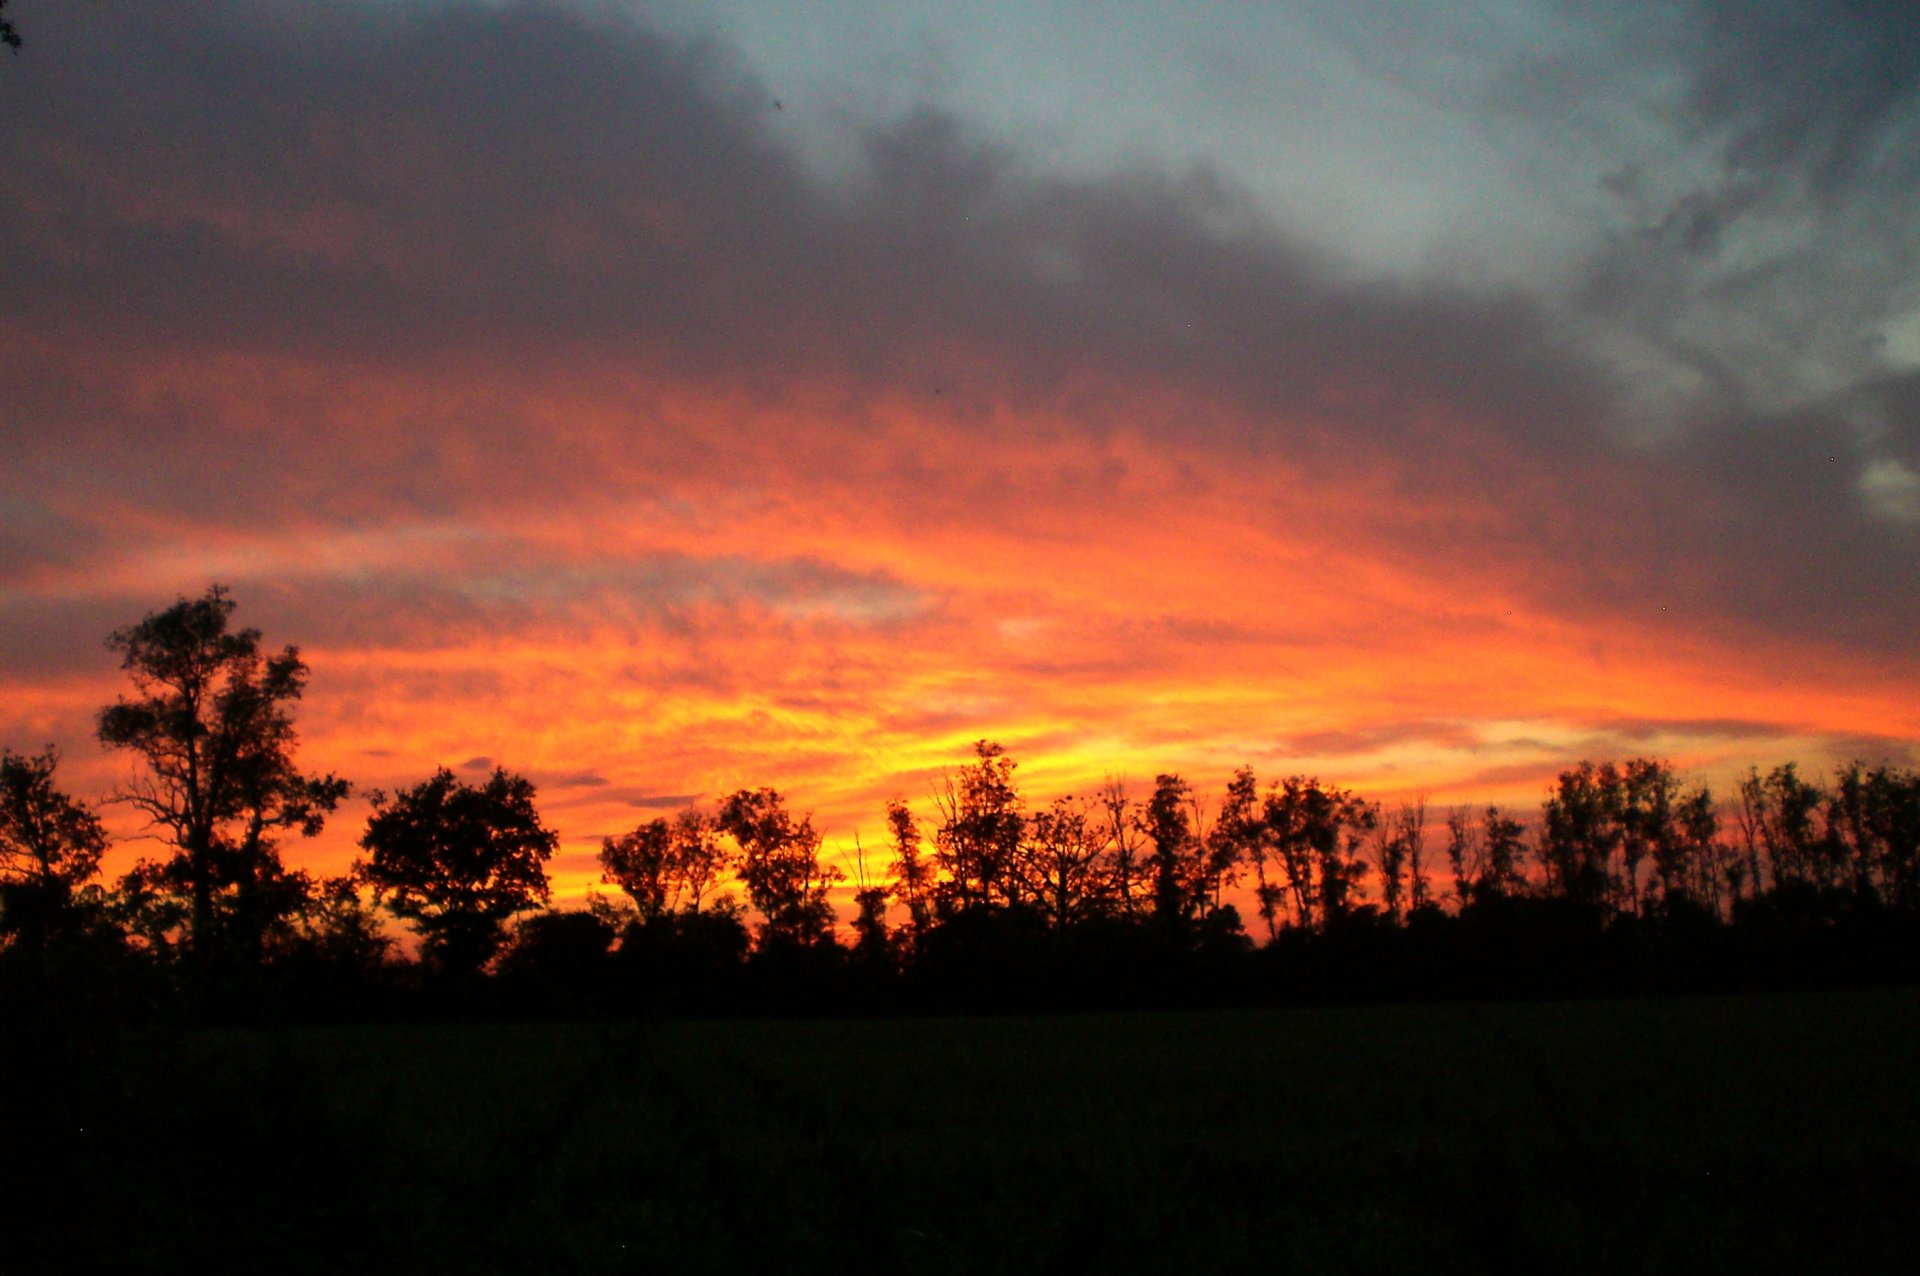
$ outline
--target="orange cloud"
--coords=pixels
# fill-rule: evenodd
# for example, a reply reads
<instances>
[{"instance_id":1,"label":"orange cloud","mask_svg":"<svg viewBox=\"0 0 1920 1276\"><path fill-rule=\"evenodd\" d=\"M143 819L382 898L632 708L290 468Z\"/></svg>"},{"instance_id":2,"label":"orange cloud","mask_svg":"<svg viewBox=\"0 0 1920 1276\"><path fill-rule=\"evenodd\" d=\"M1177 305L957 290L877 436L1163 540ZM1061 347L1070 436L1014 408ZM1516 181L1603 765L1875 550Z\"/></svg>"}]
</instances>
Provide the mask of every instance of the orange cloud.
<instances>
[{"instance_id":1,"label":"orange cloud","mask_svg":"<svg viewBox=\"0 0 1920 1276\"><path fill-rule=\"evenodd\" d=\"M1218 182L1143 172L1088 179L1036 175L941 118L917 116L865 139L868 171L846 190L820 190L704 55L639 31L556 15L535 42L487 7L408 29L445 59L414 79L367 27L339 38L367 98L333 103L287 72L284 32L235 17L234 52L279 92L274 129L243 130L183 54L110 99L63 63L6 140L9 295L0 323L9 358L0 519L14 552L0 568L0 740L64 745L71 785L104 794L126 766L90 745L91 715L116 693L104 633L215 579L235 587L243 621L304 649L315 673L301 717L306 762L388 789L481 757L531 775L563 840L562 896L586 889L594 845L676 800L771 784L817 816L833 847L877 842L886 798L916 801L983 736L1009 746L1036 801L1116 775L1180 771L1208 790L1245 762L1269 778L1302 769L1376 794L1531 803L1556 769L1586 755L1665 751L1706 777L1793 755L1814 766L1857 750L1900 758L1920 731L1920 660L1911 623L1912 528L1873 521L1844 466L1838 418L1784 423L1732 414L1659 446L1621 443L1607 425L1624 402L1602 358L1540 301L1438 280L1354 282L1263 221ZM295 854L330 872L350 862L364 803ZM181 141L164 166L132 141L161 120ZM537 83L578 86L555 102L529 97ZM588 56L621 73L569 75Z\"/></svg>"}]
</instances>

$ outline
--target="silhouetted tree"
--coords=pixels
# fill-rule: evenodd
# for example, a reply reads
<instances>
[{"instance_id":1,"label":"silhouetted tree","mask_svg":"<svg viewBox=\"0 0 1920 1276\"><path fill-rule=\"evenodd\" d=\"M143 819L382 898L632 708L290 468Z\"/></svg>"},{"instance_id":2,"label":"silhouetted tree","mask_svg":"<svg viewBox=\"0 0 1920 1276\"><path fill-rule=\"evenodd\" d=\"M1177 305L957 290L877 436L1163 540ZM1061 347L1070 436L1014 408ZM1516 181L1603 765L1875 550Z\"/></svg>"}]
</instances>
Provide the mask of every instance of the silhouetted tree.
<instances>
[{"instance_id":1,"label":"silhouetted tree","mask_svg":"<svg viewBox=\"0 0 1920 1276\"><path fill-rule=\"evenodd\" d=\"M1109 870L1110 894L1121 916L1131 919L1138 916L1141 879L1143 875L1140 821L1124 780L1110 776L1103 784L1096 799L1109 846Z\"/></svg>"},{"instance_id":2,"label":"silhouetted tree","mask_svg":"<svg viewBox=\"0 0 1920 1276\"><path fill-rule=\"evenodd\" d=\"M1556 786L1543 807L1540 853L1547 891L1586 909L1598 911L1621 898L1621 880L1613 869L1623 841L1626 793L1620 772L1612 762L1598 766L1583 760L1576 768L1560 773Z\"/></svg>"},{"instance_id":3,"label":"silhouetted tree","mask_svg":"<svg viewBox=\"0 0 1920 1276\"><path fill-rule=\"evenodd\" d=\"M1679 888L1702 908L1719 917L1727 913L1721 903L1723 894L1730 899L1737 896L1743 869L1733 850L1720 836L1721 823L1718 805L1710 789L1703 784L1687 795L1680 807L1678 816L1685 852L1684 882Z\"/></svg>"},{"instance_id":4,"label":"silhouetted tree","mask_svg":"<svg viewBox=\"0 0 1920 1276\"><path fill-rule=\"evenodd\" d=\"M1217 882L1242 866L1253 866L1257 906L1268 933L1269 943L1277 936L1277 908L1281 900L1267 877L1265 843L1268 833L1254 772L1244 765L1231 778L1221 810L1211 833L1215 846L1211 854Z\"/></svg>"},{"instance_id":5,"label":"silhouetted tree","mask_svg":"<svg viewBox=\"0 0 1920 1276\"><path fill-rule=\"evenodd\" d=\"M640 918L650 920L675 910L677 887L671 826L665 818L656 818L617 838L604 837L598 859L603 871L601 881L619 886L632 900Z\"/></svg>"},{"instance_id":6,"label":"silhouetted tree","mask_svg":"<svg viewBox=\"0 0 1920 1276\"><path fill-rule=\"evenodd\" d=\"M856 911L852 926L856 937L852 957L861 966L870 970L891 970L894 958L893 941L887 925L886 914L892 892L885 884L869 878L864 850L857 838L855 844L857 879L854 899Z\"/></svg>"},{"instance_id":7,"label":"silhouetted tree","mask_svg":"<svg viewBox=\"0 0 1920 1276\"><path fill-rule=\"evenodd\" d=\"M1761 827L1764 817L1761 786L1756 768L1751 768L1736 788L1736 803L1733 814L1740 841L1736 852L1740 857L1740 876L1747 888L1746 900L1750 903L1756 901L1766 886L1762 858L1762 842ZM1735 888L1735 904L1740 903L1737 882Z\"/></svg>"},{"instance_id":8,"label":"silhouetted tree","mask_svg":"<svg viewBox=\"0 0 1920 1276\"><path fill-rule=\"evenodd\" d=\"M1792 887L1814 890L1827 883L1830 857L1823 848L1818 818L1827 798L1819 786L1802 779L1795 763L1785 763L1763 777L1751 770L1741 786L1742 806L1753 826L1759 848L1763 848L1773 890Z\"/></svg>"},{"instance_id":9,"label":"silhouetted tree","mask_svg":"<svg viewBox=\"0 0 1920 1276\"><path fill-rule=\"evenodd\" d=\"M1870 814L1881 839L1883 889L1890 904L1902 910L1920 913L1920 771L1897 772L1881 767L1870 776Z\"/></svg>"},{"instance_id":10,"label":"silhouetted tree","mask_svg":"<svg viewBox=\"0 0 1920 1276\"><path fill-rule=\"evenodd\" d=\"M1162 929L1173 930L1191 921L1200 903L1204 870L1204 848L1194 826L1192 789L1178 774L1157 775L1154 791L1142 816L1141 827L1150 847L1147 858L1152 890L1152 919Z\"/></svg>"},{"instance_id":11,"label":"silhouetted tree","mask_svg":"<svg viewBox=\"0 0 1920 1276\"><path fill-rule=\"evenodd\" d=\"M1643 849L1652 861L1652 876L1644 895L1667 914L1677 909L1696 909L1718 913L1720 886L1725 880L1723 852L1718 839L1719 819L1711 791L1703 786L1685 791L1666 763L1645 758L1628 762L1624 776L1628 793L1625 814L1629 844Z\"/></svg>"},{"instance_id":12,"label":"silhouetted tree","mask_svg":"<svg viewBox=\"0 0 1920 1276\"><path fill-rule=\"evenodd\" d=\"M982 740L974 746L975 762L947 775L934 798L942 819L935 835L936 859L946 878L936 886L936 898L943 912L951 914L987 906L1016 903L1021 889L1013 866L1024 829L1023 802L1012 780L1016 764L998 744Z\"/></svg>"},{"instance_id":13,"label":"silhouetted tree","mask_svg":"<svg viewBox=\"0 0 1920 1276\"><path fill-rule=\"evenodd\" d=\"M3 15L0 15L0 44L16 51L22 46L22 40L14 23ZM0 0L0 10L4 10L8 0Z\"/></svg>"},{"instance_id":14,"label":"silhouetted tree","mask_svg":"<svg viewBox=\"0 0 1920 1276\"><path fill-rule=\"evenodd\" d=\"M1471 904L1476 866L1480 859L1479 832L1469 808L1462 806L1449 809L1447 820L1447 840L1445 852L1454 883L1453 895L1456 908L1463 910Z\"/></svg>"},{"instance_id":15,"label":"silhouetted tree","mask_svg":"<svg viewBox=\"0 0 1920 1276\"><path fill-rule=\"evenodd\" d=\"M1328 790L1332 802L1330 814L1335 834L1317 841L1316 849L1319 884L1319 904L1323 927L1336 925L1351 915L1363 893L1364 864L1362 854L1365 839L1378 823L1378 808L1346 791L1335 788Z\"/></svg>"},{"instance_id":16,"label":"silhouetted tree","mask_svg":"<svg viewBox=\"0 0 1920 1276\"><path fill-rule=\"evenodd\" d=\"M1276 942L1287 903L1285 862L1280 856L1272 793L1263 803L1257 795L1257 783L1252 769L1242 766L1231 779L1218 830L1235 841L1241 864L1253 866L1257 909L1265 925L1269 944Z\"/></svg>"},{"instance_id":17,"label":"silhouetted tree","mask_svg":"<svg viewBox=\"0 0 1920 1276\"><path fill-rule=\"evenodd\" d=\"M172 959L189 940L190 895L182 892L164 864L142 859L118 880L106 900L107 915L112 923L157 958Z\"/></svg>"},{"instance_id":18,"label":"silhouetted tree","mask_svg":"<svg viewBox=\"0 0 1920 1276\"><path fill-rule=\"evenodd\" d=\"M1219 819L1209 820L1204 802L1196 792L1189 803L1194 831L1200 845L1201 854L1197 887L1198 907L1203 913L1213 913L1225 907L1224 893L1240 881L1246 864L1245 827L1224 830ZM1234 796L1230 789L1227 800L1232 801Z\"/></svg>"},{"instance_id":19,"label":"silhouetted tree","mask_svg":"<svg viewBox=\"0 0 1920 1276\"><path fill-rule=\"evenodd\" d=\"M1856 899L1876 898L1887 906L1912 911L1920 897L1920 774L1882 767L1870 770L1857 761L1839 769L1825 801L1824 817L1836 870L1846 876Z\"/></svg>"},{"instance_id":20,"label":"silhouetted tree","mask_svg":"<svg viewBox=\"0 0 1920 1276\"><path fill-rule=\"evenodd\" d=\"M1373 863L1381 885L1381 909L1390 921L1399 922L1404 912L1406 846L1391 817L1380 819L1374 830L1371 845Z\"/></svg>"},{"instance_id":21,"label":"silhouetted tree","mask_svg":"<svg viewBox=\"0 0 1920 1276\"><path fill-rule=\"evenodd\" d=\"M54 782L58 758L50 746L39 755L25 756L6 750L0 753L0 935L36 948L84 928L95 909L82 893L96 874L109 839L94 810L58 789Z\"/></svg>"},{"instance_id":22,"label":"silhouetted tree","mask_svg":"<svg viewBox=\"0 0 1920 1276\"><path fill-rule=\"evenodd\" d=\"M699 911L706 896L734 866L714 820L693 806L681 810L671 821L659 817L617 838L604 838L599 856L603 882L619 886L633 901L643 921L676 911Z\"/></svg>"},{"instance_id":23,"label":"silhouetted tree","mask_svg":"<svg viewBox=\"0 0 1920 1276\"><path fill-rule=\"evenodd\" d=\"M303 870L287 868L275 854L263 854L245 860L240 880L220 896L216 913L219 956L236 971L250 970L275 954L298 934L304 918L314 906L315 881ZM143 860L118 884L120 894L150 894L148 920L171 918L178 934L163 942L152 928L145 933L152 951L167 953L188 936L184 926L192 888L183 860L176 858L157 862ZM180 908L156 907L166 900L179 902Z\"/></svg>"},{"instance_id":24,"label":"silhouetted tree","mask_svg":"<svg viewBox=\"0 0 1920 1276\"><path fill-rule=\"evenodd\" d=\"M1407 878L1408 914L1433 905L1431 879L1427 866L1425 831L1426 823L1426 798L1420 795L1410 803L1402 803L1395 817L1396 827L1405 846Z\"/></svg>"},{"instance_id":25,"label":"silhouetted tree","mask_svg":"<svg viewBox=\"0 0 1920 1276\"><path fill-rule=\"evenodd\" d=\"M1322 786L1316 778L1295 776L1271 785L1262 805L1268 834L1263 843L1285 874L1285 889L1291 897L1295 924L1312 929L1317 921L1336 922L1350 904L1361 870L1358 852L1365 834L1373 828L1377 817L1371 805L1338 786Z\"/></svg>"},{"instance_id":26,"label":"silhouetted tree","mask_svg":"<svg viewBox=\"0 0 1920 1276\"><path fill-rule=\"evenodd\" d=\"M1690 893L1686 890L1691 880L1690 861L1695 848L1683 818L1689 799L1669 763L1654 759L1630 759L1620 771L1622 831L1619 908L1640 913L1644 900L1651 897L1674 903ZM1643 890L1640 881L1640 863L1651 860L1654 880Z\"/></svg>"},{"instance_id":27,"label":"silhouetted tree","mask_svg":"<svg viewBox=\"0 0 1920 1276\"><path fill-rule=\"evenodd\" d=\"M1482 865L1475 876L1474 887L1476 898L1487 900L1511 898L1520 894L1525 886L1525 862L1526 848L1523 825L1519 820L1508 816L1496 805L1488 805L1482 815Z\"/></svg>"},{"instance_id":28,"label":"silhouetted tree","mask_svg":"<svg viewBox=\"0 0 1920 1276\"><path fill-rule=\"evenodd\" d=\"M370 973L387 964L394 944L386 934L376 907L363 897L353 874L318 879L307 893L307 902L291 947L321 964L350 972Z\"/></svg>"},{"instance_id":29,"label":"silhouetted tree","mask_svg":"<svg viewBox=\"0 0 1920 1276\"><path fill-rule=\"evenodd\" d=\"M1523 825L1492 804L1477 813L1466 807L1456 807L1448 813L1446 854L1454 880L1454 897L1461 910L1522 895L1526 885L1524 866L1526 849Z\"/></svg>"},{"instance_id":30,"label":"silhouetted tree","mask_svg":"<svg viewBox=\"0 0 1920 1276\"><path fill-rule=\"evenodd\" d=\"M935 893L933 865L921 854L922 838L911 812L903 800L895 799L888 804L887 817L892 849L890 868L892 879L892 892L909 910L905 941L909 949L916 953L922 949L932 924Z\"/></svg>"},{"instance_id":31,"label":"silhouetted tree","mask_svg":"<svg viewBox=\"0 0 1920 1276\"><path fill-rule=\"evenodd\" d=\"M752 938L744 918L744 908L731 894L723 894L696 910L665 913L644 921L633 910L610 907L604 900L589 906L620 933L613 964L624 994L640 1005L662 1008L712 1009L737 992L736 983L744 968Z\"/></svg>"},{"instance_id":32,"label":"silhouetted tree","mask_svg":"<svg viewBox=\"0 0 1920 1276\"><path fill-rule=\"evenodd\" d=\"M1403 802L1394 812L1379 819L1373 837L1374 862L1381 881L1382 907L1388 919L1397 921L1428 902L1423 846L1425 814L1424 798L1411 802Z\"/></svg>"},{"instance_id":33,"label":"silhouetted tree","mask_svg":"<svg viewBox=\"0 0 1920 1276\"><path fill-rule=\"evenodd\" d=\"M1109 899L1104 857L1110 842L1092 805L1067 794L1027 820L1026 833L1020 848L1020 870L1027 892L1051 929L1062 933L1106 910Z\"/></svg>"},{"instance_id":34,"label":"silhouetted tree","mask_svg":"<svg viewBox=\"0 0 1920 1276\"><path fill-rule=\"evenodd\" d=\"M259 630L228 631L234 603L217 584L200 599L180 602L108 637L137 693L101 711L97 727L102 744L135 752L145 766L123 795L176 850L172 858L145 875L146 888L184 892L189 940L196 956L205 960L224 942L239 955L257 959L265 934L299 908L297 880L279 862L275 834L287 828L315 836L350 786L336 776L305 776L293 764L295 737L291 709L304 690L308 669L292 645L273 655L262 654Z\"/></svg>"},{"instance_id":35,"label":"silhouetted tree","mask_svg":"<svg viewBox=\"0 0 1920 1276\"><path fill-rule=\"evenodd\" d=\"M546 904L551 894L544 866L557 848L557 836L543 825L534 804L535 789L530 781L498 767L481 787L466 785L443 767L432 778L394 795L373 794L374 811L359 844L369 855L356 865L356 873L394 914L411 923L421 935L428 961L445 974L464 975L476 972L499 950L507 919Z\"/></svg>"},{"instance_id":36,"label":"silhouetted tree","mask_svg":"<svg viewBox=\"0 0 1920 1276\"><path fill-rule=\"evenodd\" d=\"M776 790L739 790L723 802L717 817L718 828L733 838L739 848L738 873L753 908L760 914L759 947L811 947L831 945L834 914L827 897L830 886L844 876L838 869L819 863L821 841L808 816L794 822Z\"/></svg>"}]
</instances>

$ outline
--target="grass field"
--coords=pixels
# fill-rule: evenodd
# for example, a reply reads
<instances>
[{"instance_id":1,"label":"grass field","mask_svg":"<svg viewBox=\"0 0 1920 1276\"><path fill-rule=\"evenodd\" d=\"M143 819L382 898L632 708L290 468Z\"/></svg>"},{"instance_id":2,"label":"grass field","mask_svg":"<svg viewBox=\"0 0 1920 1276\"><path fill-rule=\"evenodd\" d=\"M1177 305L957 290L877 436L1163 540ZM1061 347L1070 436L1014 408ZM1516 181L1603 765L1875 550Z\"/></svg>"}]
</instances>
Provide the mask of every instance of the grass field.
<instances>
[{"instance_id":1,"label":"grass field","mask_svg":"<svg viewBox=\"0 0 1920 1276\"><path fill-rule=\"evenodd\" d=\"M172 1115L146 1113L124 1142L158 1143L132 1171L131 1223L95 1235L152 1267L253 1266L260 1270L333 1269L342 1262L399 1270L803 1270L1024 1271L1190 1267L1217 1270L1907 1270L1917 1254L1910 1217L1920 1192L1920 992L1899 990L1733 998L982 1019L360 1028L198 1033L178 1042Z\"/></svg>"}]
</instances>

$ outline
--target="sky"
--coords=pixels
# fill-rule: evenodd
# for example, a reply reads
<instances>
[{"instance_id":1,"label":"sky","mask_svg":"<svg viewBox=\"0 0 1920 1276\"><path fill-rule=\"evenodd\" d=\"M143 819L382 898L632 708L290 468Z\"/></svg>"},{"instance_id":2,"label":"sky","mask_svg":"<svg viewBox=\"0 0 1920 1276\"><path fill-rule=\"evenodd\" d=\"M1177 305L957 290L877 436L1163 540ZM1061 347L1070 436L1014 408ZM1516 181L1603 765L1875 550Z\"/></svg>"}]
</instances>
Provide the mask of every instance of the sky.
<instances>
[{"instance_id":1,"label":"sky","mask_svg":"<svg viewBox=\"0 0 1920 1276\"><path fill-rule=\"evenodd\" d=\"M92 741L95 714L125 686L105 635L219 581L270 646L297 643L313 674L299 714L303 762L391 792L445 767L526 773L562 842L553 877L564 900L590 885L598 840L686 803L765 784L815 816L833 856L880 843L889 796L917 806L982 737L1006 745L1031 800L1174 770L1216 794L1233 768L1316 775L1381 799L1537 804L1556 772L1578 760L1654 754L1721 786L1751 765L1920 761L1920 11L1905 3L1027 4L373 0L20 0L8 9L27 44L0 73L0 744L60 747L66 788L104 798L133 768ZM344 869L368 807L358 797L295 862Z\"/></svg>"}]
</instances>

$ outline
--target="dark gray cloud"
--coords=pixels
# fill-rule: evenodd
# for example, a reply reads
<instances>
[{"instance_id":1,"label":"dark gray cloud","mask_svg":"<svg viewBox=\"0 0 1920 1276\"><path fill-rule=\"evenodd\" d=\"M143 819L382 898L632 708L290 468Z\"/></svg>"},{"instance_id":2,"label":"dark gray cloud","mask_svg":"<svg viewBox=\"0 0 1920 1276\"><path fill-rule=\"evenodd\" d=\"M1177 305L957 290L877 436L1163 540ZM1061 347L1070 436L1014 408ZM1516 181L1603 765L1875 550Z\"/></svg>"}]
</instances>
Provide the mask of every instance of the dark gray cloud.
<instances>
[{"instance_id":1,"label":"dark gray cloud","mask_svg":"<svg viewBox=\"0 0 1920 1276\"><path fill-rule=\"evenodd\" d=\"M699 794L676 794L638 793L621 798L629 805L642 810L678 810L697 803L703 795Z\"/></svg>"},{"instance_id":2,"label":"dark gray cloud","mask_svg":"<svg viewBox=\"0 0 1920 1276\"><path fill-rule=\"evenodd\" d=\"M681 49L624 24L591 23L555 6L432 5L383 9L379 18L290 18L283 4L112 7L73 18L76 53L11 80L9 107L23 122L7 160L25 192L9 209L10 319L31 331L137 349L205 348L372 360L496 355L538 371L596 348L734 375L780 378L830 365L887 378L987 349L987 372L1033 389L1056 386L1091 358L1248 400L1341 410L1337 383L1365 376L1386 403L1421 404L1443 390L1459 407L1485 411L1577 406L1581 390L1522 299L1457 296L1439 288L1339 287L1218 179L1139 174L1091 184L1045 180L943 116L915 115L868 139L869 181L850 199L816 191L762 130L768 98L709 51ZM159 415L154 424L176 441L191 425Z\"/></svg>"},{"instance_id":3,"label":"dark gray cloud","mask_svg":"<svg viewBox=\"0 0 1920 1276\"><path fill-rule=\"evenodd\" d=\"M1719 740L1775 739L1794 730L1792 724L1729 718L1700 719L1688 718L1637 718L1604 720L1595 724L1613 740L1625 742L1646 742L1661 736L1707 737Z\"/></svg>"},{"instance_id":4,"label":"dark gray cloud","mask_svg":"<svg viewBox=\"0 0 1920 1276\"><path fill-rule=\"evenodd\" d=\"M1288 737L1279 747L1283 752L1318 757L1366 754L1382 749L1413 744L1426 744L1445 749L1472 749L1480 743L1480 736L1471 726L1457 722L1421 720L1385 723L1358 729L1303 733Z\"/></svg>"},{"instance_id":5,"label":"dark gray cloud","mask_svg":"<svg viewBox=\"0 0 1920 1276\"><path fill-rule=\"evenodd\" d=\"M1885 330L1919 304L1920 233L1907 213L1920 177L1920 11L1900 3L1733 5L1716 1L1680 8L1681 20L1664 25L1682 88L1662 112L1673 156L1650 154L1614 175L1623 228L1593 261L1588 302L1626 320L1731 407L1799 402L1881 371Z\"/></svg>"},{"instance_id":6,"label":"dark gray cloud","mask_svg":"<svg viewBox=\"0 0 1920 1276\"><path fill-rule=\"evenodd\" d=\"M960 519L1021 481L1003 421L1042 407L1100 438L1143 393L1192 405L1146 427L1169 450L1286 455L1307 474L1391 469L1408 512L1363 511L1411 565L1450 555L1584 618L1630 617L1831 639L1913 658L1915 529L1862 501L1861 474L1878 459L1914 461L1912 380L1877 363L1861 323L1833 315L1848 300L1877 322L1912 297L1912 221L1889 213L1915 186L1910 11L1859 5L1824 23L1805 5L1760 23L1708 5L1657 25L1663 55L1688 73L1665 127L1699 141L1706 168L1610 168L1621 228L1596 249L1574 299L1440 276L1370 277L1304 246L1222 175L1133 170L1088 180L1043 173L1018 149L933 110L908 114L864 136L865 171L838 190L813 179L769 127L774 95L718 46L671 41L620 18L558 5L135 2L49 11L34 54L0 79L2 333L23 352L4 375L6 583L125 547L134 536L114 506L245 526L313 519L335 527L612 495L599 443L533 420L517 398L616 373L623 386L671 376L777 400L798 384L846 386L853 436L866 390L921 396L948 429L977 431L979 466L890 496L825 485L821 499L893 501ZM1657 443L1621 442L1618 418L1637 401L1634 366L1604 339L1640 341L1701 380ZM618 447L660 466L660 483L782 456L778 438L678 449L668 425L641 417ZM1836 385L1781 400L1746 359L1804 337ZM1816 229L1756 264L1740 248L1805 198ZM414 374L485 387L440 401L382 400L364 386ZM431 621L482 615L471 595L407 588L404 608ZM178 388L153 369L231 367L234 382ZM1469 526L1441 526L1426 511L1467 500L1488 511ZM847 587L884 609L895 587L878 579ZM31 618L0 627L5 642L37 647ZM380 413L362 427L339 404L359 393ZM674 580L636 579L634 593L670 598ZM505 573L502 593L539 589L533 575ZM1723 321L1751 308L1761 336Z\"/></svg>"},{"instance_id":7,"label":"dark gray cloud","mask_svg":"<svg viewBox=\"0 0 1920 1276\"><path fill-rule=\"evenodd\" d=\"M611 782L604 776L590 772L578 772L567 774L543 777L540 782L542 786L558 789L593 789L607 787Z\"/></svg>"}]
</instances>

